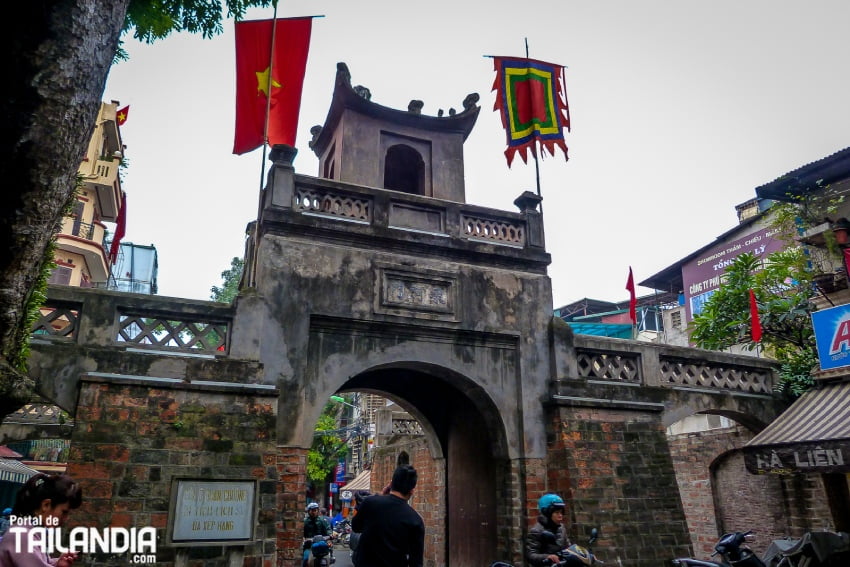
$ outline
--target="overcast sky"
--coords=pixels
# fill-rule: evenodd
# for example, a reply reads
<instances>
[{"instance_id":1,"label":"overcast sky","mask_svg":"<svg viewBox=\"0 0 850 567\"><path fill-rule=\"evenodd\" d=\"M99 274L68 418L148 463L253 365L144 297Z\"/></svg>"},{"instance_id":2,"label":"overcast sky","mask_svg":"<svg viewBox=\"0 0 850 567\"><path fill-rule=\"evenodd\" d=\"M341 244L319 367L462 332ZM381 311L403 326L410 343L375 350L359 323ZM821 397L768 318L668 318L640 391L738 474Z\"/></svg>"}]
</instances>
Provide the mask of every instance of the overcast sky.
<instances>
[{"instance_id":1,"label":"overcast sky","mask_svg":"<svg viewBox=\"0 0 850 567\"><path fill-rule=\"evenodd\" d=\"M557 0L552 2L360 0L281 1L278 17L325 15L314 22L298 130L296 172L316 176L319 163L308 147L311 126L324 123L338 61L347 62L354 84L367 86L377 104L405 110L411 98L424 100L423 114L457 108L468 93L479 92L482 111L465 145L466 196L469 203L516 212L512 201L525 190L534 190L534 167L517 158L509 171L504 159L505 137L494 103L492 61L483 55L523 55L527 37L531 57L564 65L573 128L566 136L571 160L547 157L541 164L545 227L555 307L586 297L621 302L630 264L638 282L668 266L737 224L734 206L755 196L754 188L800 166L850 146L850 40L847 33L850 7L848 0ZM245 225L256 217L262 151L232 156L234 93L233 21L226 21L224 33L210 41L183 33L148 46L127 38L130 61L113 66L103 98L132 106L122 134L130 164L123 186L128 196L127 241L155 245L159 253L159 294L206 300L233 256L243 256ZM269 9L251 11L250 18L272 17Z\"/></svg>"}]
</instances>

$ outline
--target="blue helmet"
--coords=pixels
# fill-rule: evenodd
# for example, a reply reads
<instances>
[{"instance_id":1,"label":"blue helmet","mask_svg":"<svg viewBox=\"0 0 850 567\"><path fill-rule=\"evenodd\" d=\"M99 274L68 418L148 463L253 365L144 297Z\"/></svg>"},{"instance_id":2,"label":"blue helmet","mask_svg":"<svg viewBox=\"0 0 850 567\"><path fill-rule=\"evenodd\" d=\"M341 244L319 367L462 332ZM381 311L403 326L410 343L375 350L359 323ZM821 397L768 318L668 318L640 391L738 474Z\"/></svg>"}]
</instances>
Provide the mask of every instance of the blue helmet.
<instances>
[{"instance_id":1,"label":"blue helmet","mask_svg":"<svg viewBox=\"0 0 850 567\"><path fill-rule=\"evenodd\" d=\"M549 518L554 510L559 509L563 510L566 508L565 503L561 497L556 494L549 493L541 497L538 502L538 506L540 513Z\"/></svg>"}]
</instances>

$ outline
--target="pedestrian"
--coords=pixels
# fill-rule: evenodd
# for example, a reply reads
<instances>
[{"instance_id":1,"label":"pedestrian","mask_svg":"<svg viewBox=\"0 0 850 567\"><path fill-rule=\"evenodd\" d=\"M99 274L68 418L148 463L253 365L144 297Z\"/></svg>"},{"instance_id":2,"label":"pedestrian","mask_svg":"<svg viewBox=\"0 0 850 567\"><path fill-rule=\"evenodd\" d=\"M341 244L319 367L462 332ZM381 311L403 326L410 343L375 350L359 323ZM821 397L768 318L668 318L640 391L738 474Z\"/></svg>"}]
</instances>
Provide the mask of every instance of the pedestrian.
<instances>
[{"instance_id":1,"label":"pedestrian","mask_svg":"<svg viewBox=\"0 0 850 567\"><path fill-rule=\"evenodd\" d=\"M51 558L41 549L42 545L34 545L30 552L30 541L40 541L43 531L31 531L32 526L49 527L59 527L64 523L70 510L78 508L82 502L82 488L68 475L50 475L39 473L30 478L19 491L12 512L15 521L0 542L0 567L70 567L77 558L77 553L73 552L62 553L58 558Z\"/></svg>"},{"instance_id":2,"label":"pedestrian","mask_svg":"<svg viewBox=\"0 0 850 567\"><path fill-rule=\"evenodd\" d=\"M352 559L357 567L422 567L424 555L424 523L421 517L408 503L417 483L417 472L411 465L402 465L394 471L390 487L389 494L372 496L362 501L352 522L352 530L361 533L360 541Z\"/></svg>"},{"instance_id":3,"label":"pedestrian","mask_svg":"<svg viewBox=\"0 0 850 567\"><path fill-rule=\"evenodd\" d=\"M538 500L538 508L540 513L534 526L529 529L526 540L525 553L528 564L534 567L540 567L557 564L560 560L557 553L571 545L566 535L566 529L563 524L566 505L562 498L556 494L545 494Z\"/></svg>"}]
</instances>

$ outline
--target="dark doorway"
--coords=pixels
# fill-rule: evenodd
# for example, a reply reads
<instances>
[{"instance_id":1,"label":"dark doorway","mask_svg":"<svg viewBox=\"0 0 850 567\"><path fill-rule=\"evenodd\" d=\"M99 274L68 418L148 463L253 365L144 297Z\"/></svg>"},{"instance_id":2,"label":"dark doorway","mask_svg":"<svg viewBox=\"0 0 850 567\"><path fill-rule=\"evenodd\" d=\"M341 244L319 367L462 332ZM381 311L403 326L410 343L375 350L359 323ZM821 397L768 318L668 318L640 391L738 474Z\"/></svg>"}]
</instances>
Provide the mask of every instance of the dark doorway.
<instances>
[{"instance_id":1,"label":"dark doorway","mask_svg":"<svg viewBox=\"0 0 850 567\"><path fill-rule=\"evenodd\" d=\"M384 188L412 194L424 195L424 162L419 152L407 145L400 144L389 147L385 157Z\"/></svg>"},{"instance_id":2,"label":"dark doorway","mask_svg":"<svg viewBox=\"0 0 850 567\"><path fill-rule=\"evenodd\" d=\"M445 525L438 528L445 536L445 564L451 567L479 567L484 559L508 553L499 549L496 529L498 516L497 501L498 487L508 480L504 477L506 453L501 435L502 427L497 410L475 403L462 384L463 378L459 376L441 376L439 371L434 373L404 368L385 368L358 375L345 384L344 390L365 391L387 397L407 408L414 408L423 428L427 429L440 450L445 463L445 479L433 486L424 485L416 489L436 500L445 498L445 515L441 518ZM397 464L408 456L400 453ZM409 463L419 467L411 458ZM426 520L426 534L429 528Z\"/></svg>"}]
</instances>

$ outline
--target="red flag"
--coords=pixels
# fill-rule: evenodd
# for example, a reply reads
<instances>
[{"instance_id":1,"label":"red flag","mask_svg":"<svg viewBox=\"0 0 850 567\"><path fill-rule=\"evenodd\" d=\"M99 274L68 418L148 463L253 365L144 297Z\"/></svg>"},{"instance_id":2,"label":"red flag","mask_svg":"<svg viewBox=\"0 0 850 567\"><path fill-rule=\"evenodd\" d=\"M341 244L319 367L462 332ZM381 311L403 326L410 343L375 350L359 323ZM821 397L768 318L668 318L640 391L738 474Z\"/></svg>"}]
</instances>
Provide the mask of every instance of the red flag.
<instances>
[{"instance_id":1,"label":"red flag","mask_svg":"<svg viewBox=\"0 0 850 567\"><path fill-rule=\"evenodd\" d=\"M508 148L505 152L509 168L516 152L526 162L528 149L536 159L537 145L554 156L556 147L560 148L568 160L568 150L564 139L563 128L570 128L569 111L567 105L562 66L528 58L494 57L494 69L497 74L492 90L497 91L494 110L500 110L503 126L506 131Z\"/></svg>"},{"instance_id":2,"label":"red flag","mask_svg":"<svg viewBox=\"0 0 850 567\"><path fill-rule=\"evenodd\" d=\"M117 125L122 127L127 120L130 106L128 105L123 108L117 111L116 115Z\"/></svg>"},{"instance_id":3,"label":"red flag","mask_svg":"<svg viewBox=\"0 0 850 567\"><path fill-rule=\"evenodd\" d=\"M268 141L269 145L284 144L294 146L311 31L312 18L243 21L235 23L236 41L236 116L233 154L241 154L251 151L264 144L264 130L268 119Z\"/></svg>"},{"instance_id":4,"label":"red flag","mask_svg":"<svg viewBox=\"0 0 850 567\"><path fill-rule=\"evenodd\" d=\"M846 273L850 278L850 248L843 248L843 255Z\"/></svg>"},{"instance_id":5,"label":"red flag","mask_svg":"<svg viewBox=\"0 0 850 567\"><path fill-rule=\"evenodd\" d=\"M126 230L126 193L121 191L122 200L118 215L116 230L110 246L109 257L110 264L114 264L117 258L121 239L124 237Z\"/></svg>"},{"instance_id":6,"label":"red flag","mask_svg":"<svg viewBox=\"0 0 850 567\"><path fill-rule=\"evenodd\" d=\"M625 289L630 292L629 309L629 315L633 325L636 325L637 321L636 310L636 303L637 305L635 287L632 269L633 268L629 267L629 273Z\"/></svg>"},{"instance_id":7,"label":"red flag","mask_svg":"<svg viewBox=\"0 0 850 567\"><path fill-rule=\"evenodd\" d=\"M749 299L751 319L751 337L753 342L760 342L762 335L762 330L759 317L758 308L754 292L751 288L749 291Z\"/></svg>"}]
</instances>

